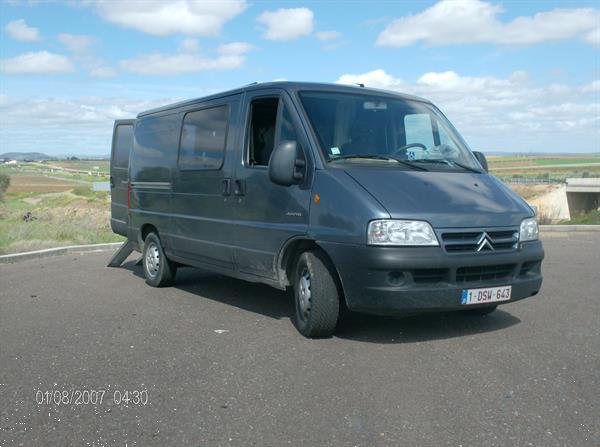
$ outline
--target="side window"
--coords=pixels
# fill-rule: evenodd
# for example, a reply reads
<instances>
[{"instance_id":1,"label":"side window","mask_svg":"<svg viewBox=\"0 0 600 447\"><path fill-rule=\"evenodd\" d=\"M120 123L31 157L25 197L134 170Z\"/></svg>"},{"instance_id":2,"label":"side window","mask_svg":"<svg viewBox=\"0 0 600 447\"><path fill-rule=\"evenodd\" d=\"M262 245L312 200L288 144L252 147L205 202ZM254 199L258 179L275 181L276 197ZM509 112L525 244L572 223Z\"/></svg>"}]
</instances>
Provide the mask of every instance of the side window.
<instances>
[{"instance_id":1,"label":"side window","mask_svg":"<svg viewBox=\"0 0 600 447\"><path fill-rule=\"evenodd\" d=\"M115 130L113 162L115 167L128 168L130 151L132 146L133 136L133 126L129 124L123 124L117 126Z\"/></svg>"},{"instance_id":2,"label":"side window","mask_svg":"<svg viewBox=\"0 0 600 447\"><path fill-rule=\"evenodd\" d=\"M252 101L250 107L250 122L248 130L247 147L247 162L249 166L267 166L272 152L275 146L276 124L277 114L279 102L279 98L262 98Z\"/></svg>"},{"instance_id":3,"label":"side window","mask_svg":"<svg viewBox=\"0 0 600 447\"><path fill-rule=\"evenodd\" d=\"M433 130L430 114L411 114L404 117L405 134L406 138L406 144L419 143L423 145L428 149L434 147Z\"/></svg>"},{"instance_id":4,"label":"side window","mask_svg":"<svg viewBox=\"0 0 600 447\"><path fill-rule=\"evenodd\" d=\"M228 106L220 106L211 108L185 113L180 139L179 158L179 168L183 170L216 169L220 169L223 163L226 141L229 111Z\"/></svg>"}]
</instances>

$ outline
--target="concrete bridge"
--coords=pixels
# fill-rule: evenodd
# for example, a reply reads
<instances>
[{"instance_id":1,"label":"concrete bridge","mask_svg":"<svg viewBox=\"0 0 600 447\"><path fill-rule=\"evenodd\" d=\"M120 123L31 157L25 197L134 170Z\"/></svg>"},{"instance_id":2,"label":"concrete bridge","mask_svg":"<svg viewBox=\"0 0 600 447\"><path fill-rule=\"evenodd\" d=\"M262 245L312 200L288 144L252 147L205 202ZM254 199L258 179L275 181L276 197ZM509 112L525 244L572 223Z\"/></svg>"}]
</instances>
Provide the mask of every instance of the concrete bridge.
<instances>
[{"instance_id":1,"label":"concrete bridge","mask_svg":"<svg viewBox=\"0 0 600 447\"><path fill-rule=\"evenodd\" d=\"M600 178L570 178L566 180L566 192L569 210L571 217L581 213L589 212L600 208Z\"/></svg>"}]
</instances>

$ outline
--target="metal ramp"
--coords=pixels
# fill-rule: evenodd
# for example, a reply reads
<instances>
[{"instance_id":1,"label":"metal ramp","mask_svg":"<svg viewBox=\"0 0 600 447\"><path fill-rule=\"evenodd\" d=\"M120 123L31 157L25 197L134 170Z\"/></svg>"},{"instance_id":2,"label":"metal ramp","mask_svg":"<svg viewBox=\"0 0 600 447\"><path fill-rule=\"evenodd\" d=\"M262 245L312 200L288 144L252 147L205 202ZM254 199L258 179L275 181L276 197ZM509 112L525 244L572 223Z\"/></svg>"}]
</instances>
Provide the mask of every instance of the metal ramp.
<instances>
[{"instance_id":1,"label":"metal ramp","mask_svg":"<svg viewBox=\"0 0 600 447\"><path fill-rule=\"evenodd\" d=\"M112 257L106 267L120 267L123 263L135 249L133 243L129 240L128 240L122 244L122 245L116 252ZM135 262L136 265L141 265L143 257L141 255Z\"/></svg>"}]
</instances>

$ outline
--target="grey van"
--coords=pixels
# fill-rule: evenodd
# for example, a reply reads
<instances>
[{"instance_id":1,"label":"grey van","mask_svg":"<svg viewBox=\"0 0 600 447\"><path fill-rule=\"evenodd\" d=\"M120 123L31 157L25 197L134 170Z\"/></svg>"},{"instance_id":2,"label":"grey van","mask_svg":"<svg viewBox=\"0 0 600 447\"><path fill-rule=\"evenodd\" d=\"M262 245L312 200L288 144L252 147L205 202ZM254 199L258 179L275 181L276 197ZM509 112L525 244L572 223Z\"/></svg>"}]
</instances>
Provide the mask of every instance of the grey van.
<instances>
[{"instance_id":1,"label":"grey van","mask_svg":"<svg viewBox=\"0 0 600 447\"><path fill-rule=\"evenodd\" d=\"M484 154L471 151L456 129L431 102L412 96L354 86L307 83L279 82L257 84L140 113L136 119L115 122L111 165L112 231L125 236L142 254L146 283L156 287L172 285L178 266L186 265L293 291L295 304L294 325L307 337L329 336L334 332L341 310L387 315L460 310L481 316L493 311L497 306L538 294L542 283L541 265L544 255L533 210L517 195L488 173Z\"/></svg>"}]
</instances>

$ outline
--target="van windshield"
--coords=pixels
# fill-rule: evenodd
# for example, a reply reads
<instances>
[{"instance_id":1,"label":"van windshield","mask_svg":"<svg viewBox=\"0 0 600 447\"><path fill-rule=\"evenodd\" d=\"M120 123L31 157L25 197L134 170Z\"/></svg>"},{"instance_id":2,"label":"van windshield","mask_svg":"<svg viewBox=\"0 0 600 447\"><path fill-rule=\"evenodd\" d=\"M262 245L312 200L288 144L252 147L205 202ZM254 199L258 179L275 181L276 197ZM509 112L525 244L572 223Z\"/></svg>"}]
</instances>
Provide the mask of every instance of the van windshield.
<instances>
[{"instance_id":1,"label":"van windshield","mask_svg":"<svg viewBox=\"0 0 600 447\"><path fill-rule=\"evenodd\" d=\"M390 97L355 94L319 92L300 92L300 99L326 158L330 162L342 160L363 163L396 163L429 169L433 168L466 170L481 172L481 167L459 134L442 114L429 104L419 101Z\"/></svg>"}]
</instances>

